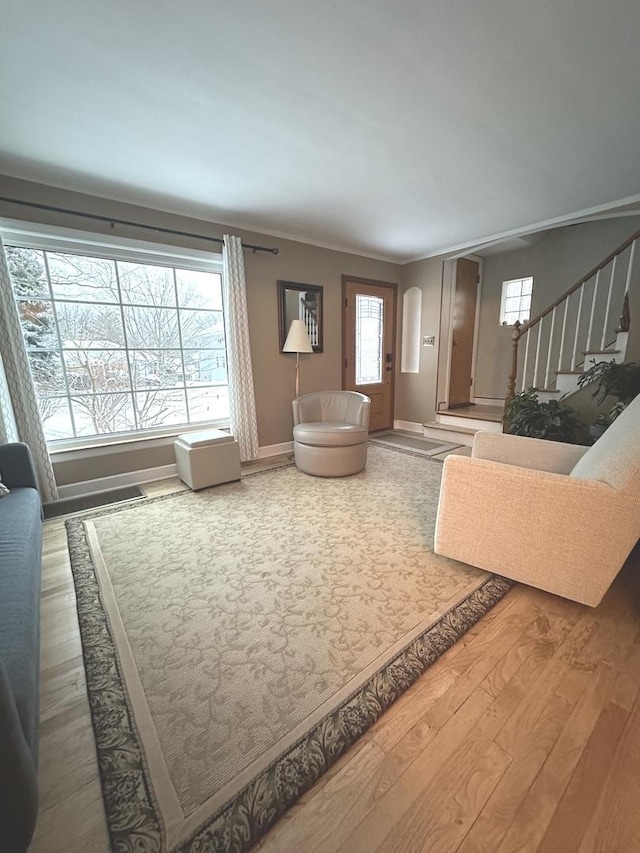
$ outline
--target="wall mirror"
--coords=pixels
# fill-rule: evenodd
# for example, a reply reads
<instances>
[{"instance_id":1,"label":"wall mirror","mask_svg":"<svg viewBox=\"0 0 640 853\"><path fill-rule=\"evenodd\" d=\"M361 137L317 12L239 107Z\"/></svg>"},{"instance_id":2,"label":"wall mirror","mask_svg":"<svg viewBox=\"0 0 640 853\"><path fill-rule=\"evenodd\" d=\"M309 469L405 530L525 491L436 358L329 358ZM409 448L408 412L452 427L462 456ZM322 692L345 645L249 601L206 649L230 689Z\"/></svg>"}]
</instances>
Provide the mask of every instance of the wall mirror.
<instances>
[{"instance_id":1,"label":"wall mirror","mask_svg":"<svg viewBox=\"0 0 640 853\"><path fill-rule=\"evenodd\" d=\"M303 321L307 330L311 343L314 352L323 352L323 287L279 280L278 285L278 300L280 351L282 351L292 320L298 319Z\"/></svg>"}]
</instances>

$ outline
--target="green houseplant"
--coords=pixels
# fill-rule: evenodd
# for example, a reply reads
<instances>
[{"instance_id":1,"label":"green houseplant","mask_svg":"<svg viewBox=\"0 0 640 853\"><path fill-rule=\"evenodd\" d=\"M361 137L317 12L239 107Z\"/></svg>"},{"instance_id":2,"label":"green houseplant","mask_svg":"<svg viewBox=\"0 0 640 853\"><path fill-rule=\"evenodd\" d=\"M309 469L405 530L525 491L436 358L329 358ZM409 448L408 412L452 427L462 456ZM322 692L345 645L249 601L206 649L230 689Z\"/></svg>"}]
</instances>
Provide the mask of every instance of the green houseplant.
<instances>
[{"instance_id":1,"label":"green houseplant","mask_svg":"<svg viewBox=\"0 0 640 853\"><path fill-rule=\"evenodd\" d=\"M537 438L570 443L580 443L579 438L583 430L583 425L572 409L556 400L541 402L535 389L530 389L515 395L507 405L505 413L505 418L510 434L527 436Z\"/></svg>"},{"instance_id":2,"label":"green houseplant","mask_svg":"<svg viewBox=\"0 0 640 853\"><path fill-rule=\"evenodd\" d=\"M578 380L579 388L594 385L593 395L597 404L602 405L608 397L618 399L608 411L600 413L589 431L592 438L596 441L607 428L626 407L640 392L640 365L633 362L625 363L618 363L614 361L603 361L597 362L593 361L593 366L583 373Z\"/></svg>"}]
</instances>

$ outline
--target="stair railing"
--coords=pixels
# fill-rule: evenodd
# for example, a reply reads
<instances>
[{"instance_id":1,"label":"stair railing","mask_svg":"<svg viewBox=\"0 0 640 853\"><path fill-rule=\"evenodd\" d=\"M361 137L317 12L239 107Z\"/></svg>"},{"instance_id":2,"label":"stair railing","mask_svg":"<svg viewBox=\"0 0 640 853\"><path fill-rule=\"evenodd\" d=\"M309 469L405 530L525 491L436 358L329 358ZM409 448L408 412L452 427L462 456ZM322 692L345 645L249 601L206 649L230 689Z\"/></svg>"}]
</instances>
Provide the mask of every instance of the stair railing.
<instances>
[{"instance_id":1,"label":"stair railing","mask_svg":"<svg viewBox=\"0 0 640 853\"><path fill-rule=\"evenodd\" d=\"M521 392L531 387L550 390L554 381L552 373L567 371L574 372L583 361L581 353L603 351L615 338L615 332L629 330L629 294L637 242L640 238L639 229L537 316L523 324L516 322L512 334L512 346L506 397L507 404L515 395L517 386ZM612 304L622 304L622 313L616 327L611 319ZM524 344L524 355L521 371L518 363L520 348ZM623 255L628 250L625 266ZM568 340L573 342L569 348Z\"/></svg>"}]
</instances>

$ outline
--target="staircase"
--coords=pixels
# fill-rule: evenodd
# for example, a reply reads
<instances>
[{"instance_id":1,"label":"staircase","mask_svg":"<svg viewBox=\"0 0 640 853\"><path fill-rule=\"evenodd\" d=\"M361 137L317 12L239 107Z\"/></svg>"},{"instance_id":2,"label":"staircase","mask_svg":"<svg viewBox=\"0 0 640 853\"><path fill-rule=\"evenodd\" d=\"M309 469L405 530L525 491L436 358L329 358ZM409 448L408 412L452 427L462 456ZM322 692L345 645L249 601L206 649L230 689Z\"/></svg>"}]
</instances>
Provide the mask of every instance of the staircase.
<instances>
[{"instance_id":1,"label":"staircase","mask_svg":"<svg viewBox=\"0 0 640 853\"><path fill-rule=\"evenodd\" d=\"M539 315L522 326L516 321L512 335L512 351L507 390L507 402L517 393L534 387L542 400L559 399L578 391L578 382L582 373L598 361L625 361L630 325L629 295L637 242L640 237L640 231L637 231Z\"/></svg>"},{"instance_id":2,"label":"staircase","mask_svg":"<svg viewBox=\"0 0 640 853\"><path fill-rule=\"evenodd\" d=\"M640 231L637 231L540 314L523 325L518 322L514 324L506 403L518 392L536 388L540 400L564 399L577 391L579 378L594 362L607 361L624 362L627 351L630 325L629 294ZM477 430L502 431L503 406L469 406L462 409L438 411L435 422L424 424L423 429L426 436L470 445Z\"/></svg>"}]
</instances>

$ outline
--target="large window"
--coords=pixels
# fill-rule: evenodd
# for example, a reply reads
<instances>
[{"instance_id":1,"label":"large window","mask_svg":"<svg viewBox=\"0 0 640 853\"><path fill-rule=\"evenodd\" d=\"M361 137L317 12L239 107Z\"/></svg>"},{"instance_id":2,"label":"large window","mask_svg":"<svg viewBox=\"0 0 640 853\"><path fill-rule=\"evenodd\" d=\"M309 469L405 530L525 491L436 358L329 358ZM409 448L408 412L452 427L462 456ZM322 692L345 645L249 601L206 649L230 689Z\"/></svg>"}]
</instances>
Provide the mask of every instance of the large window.
<instances>
[{"instance_id":1,"label":"large window","mask_svg":"<svg viewBox=\"0 0 640 853\"><path fill-rule=\"evenodd\" d=\"M220 273L198 269L9 245L6 252L47 440L52 441L156 429L228 419L227 370Z\"/></svg>"}]
</instances>

